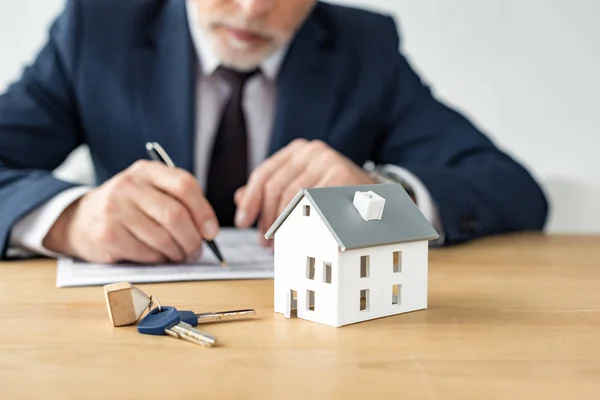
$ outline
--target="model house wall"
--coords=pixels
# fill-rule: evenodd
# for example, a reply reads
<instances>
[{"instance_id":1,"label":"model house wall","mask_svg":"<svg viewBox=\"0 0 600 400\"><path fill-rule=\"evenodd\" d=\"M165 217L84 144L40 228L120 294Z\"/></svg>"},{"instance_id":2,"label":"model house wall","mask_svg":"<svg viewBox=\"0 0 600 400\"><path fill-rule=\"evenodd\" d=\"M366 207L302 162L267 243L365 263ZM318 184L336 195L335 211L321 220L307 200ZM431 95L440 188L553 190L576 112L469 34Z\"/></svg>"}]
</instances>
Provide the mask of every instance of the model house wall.
<instances>
[{"instance_id":1,"label":"model house wall","mask_svg":"<svg viewBox=\"0 0 600 400\"><path fill-rule=\"evenodd\" d=\"M291 307L296 309L297 317L334 326L340 326L426 308L427 302L428 242L424 241L369 247L360 249L341 251L337 242L306 196L297 205L278 230L275 242L274 302L276 312L286 315Z\"/></svg>"},{"instance_id":2,"label":"model house wall","mask_svg":"<svg viewBox=\"0 0 600 400\"><path fill-rule=\"evenodd\" d=\"M277 232L277 239L274 244L274 259L275 263L274 280L274 296L275 312L285 314L287 306L287 293L291 288L297 292L297 317L321 323L330 323L338 320L337 308L338 304L338 285L339 275L338 252L339 248L337 243L320 217L316 212L307 198L303 198L279 228ZM307 256L315 257L313 279L308 279ZM323 266L324 262L331 263L331 283L325 282L325 270ZM314 293L314 310L309 309L310 291ZM309 215L303 215L309 206Z\"/></svg>"},{"instance_id":3,"label":"model house wall","mask_svg":"<svg viewBox=\"0 0 600 400\"><path fill-rule=\"evenodd\" d=\"M429 241L437 239L439 235L419 210L401 185L394 184L378 184L306 189L301 189L265 234L266 239L274 239L275 252L274 293L275 312L336 327L427 308Z\"/></svg>"},{"instance_id":4,"label":"model house wall","mask_svg":"<svg viewBox=\"0 0 600 400\"><path fill-rule=\"evenodd\" d=\"M428 241L420 241L409 243L380 246L339 252L340 276L340 305L341 303L339 325L344 325L358 322L368 319L378 318L405 312L427 308ZM394 252L399 252L398 272L394 272ZM393 292L399 290L399 304L393 304ZM369 291L362 293L367 295L366 303L361 308L361 293L364 289ZM368 266L361 266L361 260L362 256L368 256ZM401 285L395 289L393 285Z\"/></svg>"}]
</instances>

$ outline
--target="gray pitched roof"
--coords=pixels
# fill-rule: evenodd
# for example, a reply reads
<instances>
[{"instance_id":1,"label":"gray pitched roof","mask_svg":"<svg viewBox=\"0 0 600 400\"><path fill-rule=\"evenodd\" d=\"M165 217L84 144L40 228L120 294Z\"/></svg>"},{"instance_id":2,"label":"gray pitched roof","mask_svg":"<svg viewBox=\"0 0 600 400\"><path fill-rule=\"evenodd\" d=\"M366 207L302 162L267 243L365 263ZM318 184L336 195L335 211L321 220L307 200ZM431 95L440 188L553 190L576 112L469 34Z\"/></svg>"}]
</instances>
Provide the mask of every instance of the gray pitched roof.
<instances>
[{"instance_id":1,"label":"gray pitched roof","mask_svg":"<svg viewBox=\"0 0 600 400\"><path fill-rule=\"evenodd\" d=\"M402 186L398 184L379 184L375 185L347 186L321 188L301 189L264 236L268 239L272 239L277 230L303 197L307 197L334 237L342 250L347 250L366 247L424 240L433 240L439 238L438 234L408 195ZM366 192L370 190L387 200L386 201L381 220L364 221L352 203L356 191Z\"/></svg>"}]
</instances>

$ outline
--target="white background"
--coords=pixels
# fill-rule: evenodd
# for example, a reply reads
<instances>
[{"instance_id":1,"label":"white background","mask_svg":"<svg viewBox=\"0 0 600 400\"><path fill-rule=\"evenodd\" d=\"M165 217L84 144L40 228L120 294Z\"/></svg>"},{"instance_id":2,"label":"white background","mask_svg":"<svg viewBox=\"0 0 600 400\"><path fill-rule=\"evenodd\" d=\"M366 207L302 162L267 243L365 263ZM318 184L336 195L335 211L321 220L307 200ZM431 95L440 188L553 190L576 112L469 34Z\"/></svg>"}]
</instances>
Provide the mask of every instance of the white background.
<instances>
[{"instance_id":1,"label":"white background","mask_svg":"<svg viewBox=\"0 0 600 400\"><path fill-rule=\"evenodd\" d=\"M463 111L502 148L528 167L542 183L551 200L551 214L547 230L553 232L600 232L600 162L597 156L600 145L600 101L598 97L600 86L600 25L596 22L600 11L600 2L593 0L514 0L492 1L470 0L331 0L337 3L348 2L393 14L398 22L403 39L403 49L414 66L439 97ZM64 0L0 0L0 92L10 82L18 77L23 66L31 60L45 39L49 23L64 5ZM89 171L84 152L74 157L78 173ZM76 180L82 175L70 175Z\"/></svg>"}]
</instances>

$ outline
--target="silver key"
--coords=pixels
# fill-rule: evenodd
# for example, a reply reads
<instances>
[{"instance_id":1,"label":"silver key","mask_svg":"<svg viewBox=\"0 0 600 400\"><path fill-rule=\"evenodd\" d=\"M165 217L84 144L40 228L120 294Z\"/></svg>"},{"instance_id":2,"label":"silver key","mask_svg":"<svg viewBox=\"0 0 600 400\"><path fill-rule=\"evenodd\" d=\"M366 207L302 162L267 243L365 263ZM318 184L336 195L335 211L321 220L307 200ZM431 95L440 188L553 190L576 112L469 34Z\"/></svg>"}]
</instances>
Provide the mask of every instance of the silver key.
<instances>
[{"instance_id":1,"label":"silver key","mask_svg":"<svg viewBox=\"0 0 600 400\"><path fill-rule=\"evenodd\" d=\"M213 336L201 331L182 321L180 323L166 330L166 332L168 335L192 342L193 343L201 345L208 347L213 347L216 343L216 338Z\"/></svg>"},{"instance_id":2,"label":"silver key","mask_svg":"<svg viewBox=\"0 0 600 400\"><path fill-rule=\"evenodd\" d=\"M185 322L181 321L180 315L176 308L163 306L154 309L140 321L137 328L139 333L154 335L167 335L185 340L207 347L213 347L216 343L216 338L197 329Z\"/></svg>"},{"instance_id":3,"label":"silver key","mask_svg":"<svg viewBox=\"0 0 600 400\"><path fill-rule=\"evenodd\" d=\"M199 313L195 313L192 311L179 311L180 316L182 321L186 322L194 327L200 324L240 319L253 315L256 313L254 309L244 309L240 310L234 310L214 312Z\"/></svg>"}]
</instances>

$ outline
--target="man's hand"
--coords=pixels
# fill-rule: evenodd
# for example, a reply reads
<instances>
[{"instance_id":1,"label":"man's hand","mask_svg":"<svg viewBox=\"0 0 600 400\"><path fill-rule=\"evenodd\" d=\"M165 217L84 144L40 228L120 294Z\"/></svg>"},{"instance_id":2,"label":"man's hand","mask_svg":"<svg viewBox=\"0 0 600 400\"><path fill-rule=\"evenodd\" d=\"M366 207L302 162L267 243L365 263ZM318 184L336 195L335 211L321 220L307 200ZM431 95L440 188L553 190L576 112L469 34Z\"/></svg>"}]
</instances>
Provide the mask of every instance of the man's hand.
<instances>
[{"instance_id":1,"label":"man's hand","mask_svg":"<svg viewBox=\"0 0 600 400\"><path fill-rule=\"evenodd\" d=\"M260 231L263 236L280 214L301 188L371 184L375 183L363 169L319 140L309 141L302 139L297 139L264 162L252 172L248 184L237 191L235 200L238 210L236 216L236 225L241 228L246 228L252 225L260 217L258 225Z\"/></svg>"},{"instance_id":2,"label":"man's hand","mask_svg":"<svg viewBox=\"0 0 600 400\"><path fill-rule=\"evenodd\" d=\"M213 210L205 198L196 179L184 170L168 167L158 162L138 161L129 168L81 198L65 210L54 224L43 242L44 246L52 251L84 259L91 262L112 263L123 261L147 263L157 263L167 261L181 262L191 257L200 256L203 238L212 239L218 234L218 224Z\"/></svg>"}]
</instances>

